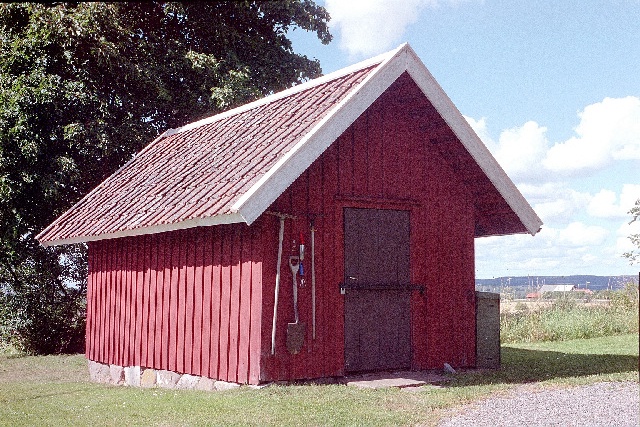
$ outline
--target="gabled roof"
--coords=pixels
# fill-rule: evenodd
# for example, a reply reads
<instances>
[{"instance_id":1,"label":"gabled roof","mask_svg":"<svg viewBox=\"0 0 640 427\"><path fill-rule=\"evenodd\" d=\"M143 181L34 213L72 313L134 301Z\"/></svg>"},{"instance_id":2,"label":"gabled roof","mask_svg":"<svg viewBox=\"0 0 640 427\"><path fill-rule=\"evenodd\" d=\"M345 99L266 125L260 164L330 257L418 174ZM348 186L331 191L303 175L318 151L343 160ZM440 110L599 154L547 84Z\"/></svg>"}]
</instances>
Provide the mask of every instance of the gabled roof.
<instances>
[{"instance_id":1,"label":"gabled roof","mask_svg":"<svg viewBox=\"0 0 640 427\"><path fill-rule=\"evenodd\" d=\"M37 238L45 245L65 244L167 231L192 227L240 222L252 224L284 190L394 82L405 72L409 74L520 220L529 233L536 234L542 223L535 213L407 43L390 52L243 106L164 133L39 234Z\"/></svg>"}]
</instances>

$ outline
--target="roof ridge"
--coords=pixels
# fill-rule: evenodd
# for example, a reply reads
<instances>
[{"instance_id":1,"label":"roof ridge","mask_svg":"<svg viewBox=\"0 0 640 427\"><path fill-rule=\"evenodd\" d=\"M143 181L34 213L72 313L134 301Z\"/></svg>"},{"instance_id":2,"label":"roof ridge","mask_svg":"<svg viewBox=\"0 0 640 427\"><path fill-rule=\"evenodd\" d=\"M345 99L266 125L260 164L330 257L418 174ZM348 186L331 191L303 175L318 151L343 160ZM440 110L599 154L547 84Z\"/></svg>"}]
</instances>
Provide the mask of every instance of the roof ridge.
<instances>
[{"instance_id":1,"label":"roof ridge","mask_svg":"<svg viewBox=\"0 0 640 427\"><path fill-rule=\"evenodd\" d=\"M372 66L382 64L386 60L392 57L400 50L408 44L405 43L392 50L349 66L345 67L322 76L302 83L267 96L263 97L251 102L231 109L199 120L174 129L169 129L162 135L165 137L197 128L250 110L279 100L337 79Z\"/></svg>"}]
</instances>

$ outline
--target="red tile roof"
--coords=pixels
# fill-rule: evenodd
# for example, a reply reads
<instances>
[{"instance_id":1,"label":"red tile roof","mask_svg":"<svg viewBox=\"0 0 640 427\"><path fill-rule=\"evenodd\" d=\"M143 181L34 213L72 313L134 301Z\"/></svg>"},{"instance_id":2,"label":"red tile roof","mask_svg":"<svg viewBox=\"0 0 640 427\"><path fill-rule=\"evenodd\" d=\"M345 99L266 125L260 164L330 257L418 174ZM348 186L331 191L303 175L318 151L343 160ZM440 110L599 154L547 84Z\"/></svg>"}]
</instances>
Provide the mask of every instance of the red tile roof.
<instances>
[{"instance_id":1,"label":"red tile roof","mask_svg":"<svg viewBox=\"0 0 640 427\"><path fill-rule=\"evenodd\" d=\"M156 226L180 223L188 220L232 214L231 205L261 177L362 80L375 68L370 66L309 88L296 91L290 95L260 102L189 125L161 136L138 154L134 158L58 219L39 235L40 242L46 242L101 235Z\"/></svg>"},{"instance_id":2,"label":"red tile roof","mask_svg":"<svg viewBox=\"0 0 640 427\"><path fill-rule=\"evenodd\" d=\"M394 51L230 111L164 133L44 230L37 237L43 245L53 245L159 232L205 225L238 222L252 223L349 125L403 73L408 72L506 200L531 234L536 233L542 223L409 46L405 44Z\"/></svg>"}]
</instances>

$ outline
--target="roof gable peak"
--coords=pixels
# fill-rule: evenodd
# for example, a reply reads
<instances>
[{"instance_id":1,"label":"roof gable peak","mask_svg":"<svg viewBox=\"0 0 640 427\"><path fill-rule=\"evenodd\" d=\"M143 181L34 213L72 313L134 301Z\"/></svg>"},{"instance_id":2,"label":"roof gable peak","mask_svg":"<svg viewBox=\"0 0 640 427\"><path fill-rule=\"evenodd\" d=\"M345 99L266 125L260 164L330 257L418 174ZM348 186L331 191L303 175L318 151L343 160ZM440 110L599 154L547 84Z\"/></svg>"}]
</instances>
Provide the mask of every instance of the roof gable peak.
<instances>
[{"instance_id":1,"label":"roof gable peak","mask_svg":"<svg viewBox=\"0 0 640 427\"><path fill-rule=\"evenodd\" d=\"M326 83L344 76L376 65L382 66L387 62L396 57L398 53L409 47L408 43L404 43L397 48L392 50L341 69L315 79L312 79L279 92L269 95L251 102L205 118L188 124L178 128L168 130L162 135L165 137L179 133L195 129L201 126L207 125L253 109L279 100Z\"/></svg>"}]
</instances>

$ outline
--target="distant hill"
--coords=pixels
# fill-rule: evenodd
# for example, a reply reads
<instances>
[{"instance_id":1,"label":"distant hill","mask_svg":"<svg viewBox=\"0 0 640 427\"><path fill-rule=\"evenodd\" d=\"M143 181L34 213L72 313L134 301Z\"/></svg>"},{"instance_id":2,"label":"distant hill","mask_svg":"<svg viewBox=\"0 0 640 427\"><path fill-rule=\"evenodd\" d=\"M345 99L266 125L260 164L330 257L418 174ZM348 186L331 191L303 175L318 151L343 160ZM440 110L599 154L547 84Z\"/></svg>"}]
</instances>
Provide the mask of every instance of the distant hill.
<instances>
[{"instance_id":1,"label":"distant hill","mask_svg":"<svg viewBox=\"0 0 640 427\"><path fill-rule=\"evenodd\" d=\"M574 285L581 289L586 288L596 291L609 289L613 290L623 288L625 284L631 282L638 283L638 276L622 276L573 275L569 276L524 276L502 277L487 279L475 279L476 289L481 291L496 292L509 288L514 292L520 295L535 291L545 284L569 284Z\"/></svg>"}]
</instances>

